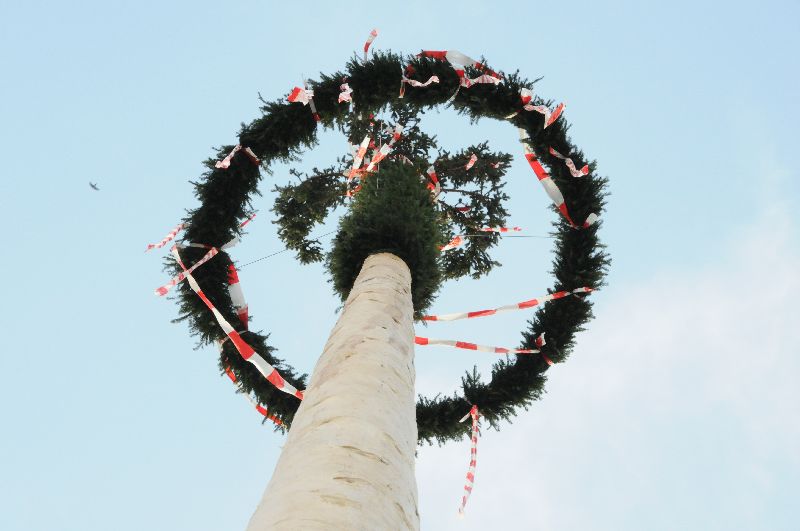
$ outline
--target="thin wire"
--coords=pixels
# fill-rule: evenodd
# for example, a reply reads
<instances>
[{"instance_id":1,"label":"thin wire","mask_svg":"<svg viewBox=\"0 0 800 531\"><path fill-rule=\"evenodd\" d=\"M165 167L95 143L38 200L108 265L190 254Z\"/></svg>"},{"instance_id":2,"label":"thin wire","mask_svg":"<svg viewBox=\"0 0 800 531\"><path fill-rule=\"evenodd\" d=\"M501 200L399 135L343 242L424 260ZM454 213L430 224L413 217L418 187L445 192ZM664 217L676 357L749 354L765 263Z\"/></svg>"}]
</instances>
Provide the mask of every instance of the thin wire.
<instances>
[{"instance_id":1,"label":"thin wire","mask_svg":"<svg viewBox=\"0 0 800 531\"><path fill-rule=\"evenodd\" d=\"M238 269L240 270L247 266L258 262L272 257L290 250L287 248L262 257L255 260L242 265ZM324 234L317 237L320 238L333 234L337 230L334 230Z\"/></svg>"},{"instance_id":2,"label":"thin wire","mask_svg":"<svg viewBox=\"0 0 800 531\"><path fill-rule=\"evenodd\" d=\"M237 268L240 270L247 266L277 255L282 253L288 251L288 249L284 249L282 250L260 258L242 265Z\"/></svg>"},{"instance_id":3,"label":"thin wire","mask_svg":"<svg viewBox=\"0 0 800 531\"><path fill-rule=\"evenodd\" d=\"M497 236L501 238L534 238L551 239L555 237L551 236L531 235L504 235L491 233L493 234L465 234L464 237L490 237ZM242 265L237 268L240 270L247 266L275 256L290 250L288 249L284 249L252 261ZM318 239L334 233L337 230L334 230L319 236Z\"/></svg>"}]
</instances>

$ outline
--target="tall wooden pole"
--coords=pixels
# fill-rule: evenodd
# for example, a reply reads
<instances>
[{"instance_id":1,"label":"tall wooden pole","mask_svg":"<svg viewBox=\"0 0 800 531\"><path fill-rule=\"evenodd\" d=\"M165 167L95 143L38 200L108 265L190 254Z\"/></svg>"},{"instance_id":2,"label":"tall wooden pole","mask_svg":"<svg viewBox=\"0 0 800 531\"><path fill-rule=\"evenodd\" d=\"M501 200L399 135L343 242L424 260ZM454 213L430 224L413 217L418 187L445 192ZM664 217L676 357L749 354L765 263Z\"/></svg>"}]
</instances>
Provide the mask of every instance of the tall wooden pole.
<instances>
[{"instance_id":1,"label":"tall wooden pole","mask_svg":"<svg viewBox=\"0 0 800 531\"><path fill-rule=\"evenodd\" d=\"M248 526L248 531L285 530L419 530L415 470L417 435L414 384L415 380L413 314L410 271L401 259L389 253L380 253L367 257L313 373L303 401L299 407L271 480Z\"/></svg>"}]
</instances>

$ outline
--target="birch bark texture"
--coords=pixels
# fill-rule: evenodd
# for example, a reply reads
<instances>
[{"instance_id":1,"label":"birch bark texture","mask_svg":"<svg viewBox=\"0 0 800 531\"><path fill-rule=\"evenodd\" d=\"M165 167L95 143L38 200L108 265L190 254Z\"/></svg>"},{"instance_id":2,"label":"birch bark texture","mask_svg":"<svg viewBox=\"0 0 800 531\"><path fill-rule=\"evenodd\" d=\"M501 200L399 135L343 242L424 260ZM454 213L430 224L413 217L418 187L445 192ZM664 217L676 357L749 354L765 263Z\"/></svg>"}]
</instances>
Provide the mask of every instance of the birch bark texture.
<instances>
[{"instance_id":1,"label":"birch bark texture","mask_svg":"<svg viewBox=\"0 0 800 531\"><path fill-rule=\"evenodd\" d=\"M366 259L346 301L341 315L329 337L292 424L272 477L248 526L247 531L286 530L419 530L419 520L415 474L416 425L413 311L410 272L403 260L390 253L377 253Z\"/></svg>"}]
</instances>

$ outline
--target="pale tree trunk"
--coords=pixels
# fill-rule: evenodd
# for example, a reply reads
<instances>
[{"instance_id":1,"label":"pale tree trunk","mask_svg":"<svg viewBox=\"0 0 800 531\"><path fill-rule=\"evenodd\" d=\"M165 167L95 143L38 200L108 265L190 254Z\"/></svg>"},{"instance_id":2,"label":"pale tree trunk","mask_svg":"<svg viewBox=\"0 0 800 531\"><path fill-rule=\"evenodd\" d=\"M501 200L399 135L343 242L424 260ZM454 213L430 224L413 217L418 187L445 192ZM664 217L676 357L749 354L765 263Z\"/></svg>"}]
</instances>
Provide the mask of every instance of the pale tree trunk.
<instances>
[{"instance_id":1,"label":"pale tree trunk","mask_svg":"<svg viewBox=\"0 0 800 531\"><path fill-rule=\"evenodd\" d=\"M298 409L271 480L248 526L248 531L281 530L367 530L372 531L418 529L417 492L414 470L417 438L414 387L415 380L413 314L410 271L402 260L390 253L379 253L367 258L357 278L338 321L315 368L303 401Z\"/></svg>"}]
</instances>

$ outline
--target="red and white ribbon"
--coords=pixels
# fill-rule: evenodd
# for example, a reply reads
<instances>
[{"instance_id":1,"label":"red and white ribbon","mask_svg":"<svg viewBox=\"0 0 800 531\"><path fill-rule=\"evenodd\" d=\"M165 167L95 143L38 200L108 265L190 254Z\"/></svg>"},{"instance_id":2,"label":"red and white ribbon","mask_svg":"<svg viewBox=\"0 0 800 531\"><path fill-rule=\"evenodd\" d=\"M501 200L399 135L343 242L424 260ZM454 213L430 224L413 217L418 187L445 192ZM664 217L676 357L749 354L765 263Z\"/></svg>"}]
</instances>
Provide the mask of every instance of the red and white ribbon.
<instances>
[{"instance_id":1,"label":"red and white ribbon","mask_svg":"<svg viewBox=\"0 0 800 531\"><path fill-rule=\"evenodd\" d=\"M255 212L251 215L244 221L240 224L240 228L242 228L246 226L248 224L256 217L257 213Z\"/></svg>"},{"instance_id":2,"label":"red and white ribbon","mask_svg":"<svg viewBox=\"0 0 800 531\"><path fill-rule=\"evenodd\" d=\"M521 143L524 145L525 156L548 195L567 221L574 227L575 225L568 212L562 193L550 176L544 169L538 160L535 153L529 144L530 139L525 129L518 128Z\"/></svg>"},{"instance_id":3,"label":"red and white ribbon","mask_svg":"<svg viewBox=\"0 0 800 531\"><path fill-rule=\"evenodd\" d=\"M456 50L442 51L427 51L423 51L417 55L447 61L453 66L456 71L460 70L454 67L455 65L464 67L469 66L485 72L489 75L496 78L502 78L502 76L488 68L486 65L475 60Z\"/></svg>"},{"instance_id":4,"label":"red and white ribbon","mask_svg":"<svg viewBox=\"0 0 800 531\"><path fill-rule=\"evenodd\" d=\"M344 83L340 85L341 92L338 97L338 103L347 102L352 102L352 94L353 90L350 88L348 83Z\"/></svg>"},{"instance_id":5,"label":"red and white ribbon","mask_svg":"<svg viewBox=\"0 0 800 531\"><path fill-rule=\"evenodd\" d=\"M534 92L531 89L523 88L520 91L520 100L524 110L530 111L534 110L532 104ZM517 110L504 117L509 120L519 114L520 110Z\"/></svg>"},{"instance_id":6,"label":"red and white ribbon","mask_svg":"<svg viewBox=\"0 0 800 531\"><path fill-rule=\"evenodd\" d=\"M228 169L230 166L232 160L236 153L243 149L245 153L252 162L256 165L260 163L259 159L249 147L244 148L240 145L236 145L232 150L225 158L220 161L216 162L215 167L219 169Z\"/></svg>"},{"instance_id":7,"label":"red and white ribbon","mask_svg":"<svg viewBox=\"0 0 800 531\"><path fill-rule=\"evenodd\" d=\"M267 408L263 407L248 394L243 391L235 375L231 369L226 366L225 369L226 374L247 399L261 415L270 420L280 427L284 423L278 418L268 412Z\"/></svg>"},{"instance_id":8,"label":"red and white ribbon","mask_svg":"<svg viewBox=\"0 0 800 531\"><path fill-rule=\"evenodd\" d=\"M380 149L373 157L365 171L367 173L374 171L376 165L388 156L392 151L395 143L401 138L404 127L400 124L396 124L392 131L392 136L390 140L380 148Z\"/></svg>"},{"instance_id":9,"label":"red and white ribbon","mask_svg":"<svg viewBox=\"0 0 800 531\"><path fill-rule=\"evenodd\" d=\"M429 57L440 60L447 60L453 68L459 79L459 87L449 99L447 103L453 102L461 87L468 88L476 84L499 84L503 77L493 71L483 64L471 58L460 52L453 50L448 51L422 51L419 56ZM486 73L475 78L467 78L464 68L464 67L471 66Z\"/></svg>"},{"instance_id":10,"label":"red and white ribbon","mask_svg":"<svg viewBox=\"0 0 800 531\"><path fill-rule=\"evenodd\" d=\"M458 514L463 517L465 506L472 492L474 484L477 452L477 444L479 433L479 429L478 422L479 414L477 406L473 405L469 413L462 418L459 422L463 422L472 417L471 440L470 460L464 487L464 492Z\"/></svg>"},{"instance_id":11,"label":"red and white ribbon","mask_svg":"<svg viewBox=\"0 0 800 531\"><path fill-rule=\"evenodd\" d=\"M536 347L539 348L546 344L545 339L545 332L536 337L534 341ZM548 366L551 366L555 363L545 354L541 353L542 358L546 362Z\"/></svg>"},{"instance_id":12,"label":"red and white ribbon","mask_svg":"<svg viewBox=\"0 0 800 531\"><path fill-rule=\"evenodd\" d=\"M199 261L191 266L188 270L184 268L184 271L180 273L166 284L154 289L157 296L165 296L171 288L188 277L192 272L215 256L220 251L216 248L212 247ZM175 252L178 246L173 246L172 250Z\"/></svg>"},{"instance_id":13,"label":"red and white ribbon","mask_svg":"<svg viewBox=\"0 0 800 531\"><path fill-rule=\"evenodd\" d=\"M362 142L359 146L354 156L353 164L351 169L347 176L350 181L358 174L364 159L367 150L371 140L370 136L366 135Z\"/></svg>"},{"instance_id":14,"label":"red and white ribbon","mask_svg":"<svg viewBox=\"0 0 800 531\"><path fill-rule=\"evenodd\" d=\"M539 348L546 344L545 338L545 334L543 331L543 333L536 337L534 341L536 347Z\"/></svg>"},{"instance_id":15,"label":"red and white ribbon","mask_svg":"<svg viewBox=\"0 0 800 531\"><path fill-rule=\"evenodd\" d=\"M594 213L590 213L587 217L582 226L583 228L587 228L593 224L599 219L598 215Z\"/></svg>"},{"instance_id":16,"label":"red and white ribbon","mask_svg":"<svg viewBox=\"0 0 800 531\"><path fill-rule=\"evenodd\" d=\"M445 251L458 247L464 243L464 238L460 235L456 235L449 243L441 247L440 246L440 251L444 252Z\"/></svg>"},{"instance_id":17,"label":"red and white ribbon","mask_svg":"<svg viewBox=\"0 0 800 531\"><path fill-rule=\"evenodd\" d=\"M378 29L373 29L370 33L365 43L363 48L364 56L364 61L366 61L369 48L372 43L378 35Z\"/></svg>"},{"instance_id":18,"label":"red and white ribbon","mask_svg":"<svg viewBox=\"0 0 800 531\"><path fill-rule=\"evenodd\" d=\"M172 253L178 263L183 269L186 277L191 287L211 311L220 326L231 341L243 359L253 364L265 378L277 388L282 391L303 400L303 392L296 389L283 378L276 369L257 353L250 345L246 343L216 308L203 292L189 270L186 269L180 257L177 247L172 247Z\"/></svg>"},{"instance_id":19,"label":"red and white ribbon","mask_svg":"<svg viewBox=\"0 0 800 531\"><path fill-rule=\"evenodd\" d=\"M426 173L430 181L427 185L427 188L432 191L434 200L441 192L441 185L436 174L433 163L431 164Z\"/></svg>"},{"instance_id":20,"label":"red and white ribbon","mask_svg":"<svg viewBox=\"0 0 800 531\"><path fill-rule=\"evenodd\" d=\"M515 226L510 228L506 227L484 227L477 230L484 232L496 232L501 233L512 232L519 232L523 230L519 227Z\"/></svg>"},{"instance_id":21,"label":"red and white ribbon","mask_svg":"<svg viewBox=\"0 0 800 531\"><path fill-rule=\"evenodd\" d=\"M270 420L278 426L282 426L283 422L278 418L273 415L269 414L268 409L261 405L248 394L245 393L244 395L247 399L261 415Z\"/></svg>"},{"instance_id":22,"label":"red and white ribbon","mask_svg":"<svg viewBox=\"0 0 800 531\"><path fill-rule=\"evenodd\" d=\"M473 167L477 160L477 156L476 154L472 154L465 166L465 170L469 170Z\"/></svg>"},{"instance_id":23,"label":"red and white ribbon","mask_svg":"<svg viewBox=\"0 0 800 531\"><path fill-rule=\"evenodd\" d=\"M400 91L399 98L403 98L405 91L405 85L407 84L413 87L418 88L423 88L428 86L432 83L439 83L440 81L437 75L433 75L426 81L424 83L416 80L411 79L407 77L403 73L401 80L401 87Z\"/></svg>"},{"instance_id":24,"label":"red and white ribbon","mask_svg":"<svg viewBox=\"0 0 800 531\"><path fill-rule=\"evenodd\" d=\"M177 244L173 247L181 248L188 247L204 248L210 250L202 258L189 269L189 273L193 271L198 267L212 258L220 251L225 251L237 245L240 241L240 237L237 235L230 240L218 248L204 244L194 243L185 243ZM184 273L180 273L166 284L156 289L155 293L160 296L164 295L174 286L186 278ZM256 217L256 213L254 213L239 225L240 229L244 227Z\"/></svg>"},{"instance_id":25,"label":"red and white ribbon","mask_svg":"<svg viewBox=\"0 0 800 531\"><path fill-rule=\"evenodd\" d=\"M584 165L581 169L577 169L574 163L571 158L566 157L562 155L557 151L551 147L549 149L549 153L554 156L560 159L565 161L565 164L568 168L572 176L577 178L583 176L588 175L589 171L589 165Z\"/></svg>"},{"instance_id":26,"label":"red and white ribbon","mask_svg":"<svg viewBox=\"0 0 800 531\"><path fill-rule=\"evenodd\" d=\"M304 88L294 87L287 99L290 103L299 102L305 105L309 104L313 97L313 90L308 90Z\"/></svg>"},{"instance_id":27,"label":"red and white ribbon","mask_svg":"<svg viewBox=\"0 0 800 531\"><path fill-rule=\"evenodd\" d=\"M242 324L245 330L249 330L249 325L248 306L245 300L238 276L238 273L233 263L229 264L228 283L228 289L233 305Z\"/></svg>"},{"instance_id":28,"label":"red and white ribbon","mask_svg":"<svg viewBox=\"0 0 800 531\"><path fill-rule=\"evenodd\" d=\"M397 123L391 131L392 136L389 142L392 145L398 141L402 137L402 133L404 129L404 125Z\"/></svg>"},{"instance_id":29,"label":"red and white ribbon","mask_svg":"<svg viewBox=\"0 0 800 531\"><path fill-rule=\"evenodd\" d=\"M456 348L500 354L532 354L539 353L539 350L527 349L520 349L481 345L468 342L453 340L437 339L415 336L415 343L418 345L433 345L448 346Z\"/></svg>"},{"instance_id":30,"label":"red and white ribbon","mask_svg":"<svg viewBox=\"0 0 800 531\"><path fill-rule=\"evenodd\" d=\"M148 244L145 252L155 248L160 248L167 244L170 241L175 238L178 233L185 227L186 224L180 223L159 242L154 244Z\"/></svg>"},{"instance_id":31,"label":"red and white ribbon","mask_svg":"<svg viewBox=\"0 0 800 531\"><path fill-rule=\"evenodd\" d=\"M564 103L560 103L556 108L556 109L552 111L547 107L543 105L539 105L535 106L531 105L525 105L525 110L538 112L544 115L545 120L543 129L546 128L557 120L564 110L566 106Z\"/></svg>"},{"instance_id":32,"label":"red and white ribbon","mask_svg":"<svg viewBox=\"0 0 800 531\"><path fill-rule=\"evenodd\" d=\"M308 91L307 80L303 80L304 88L310 95L308 104L311 110L313 119L317 122L321 120L314 103L313 98L313 91Z\"/></svg>"},{"instance_id":33,"label":"red and white ribbon","mask_svg":"<svg viewBox=\"0 0 800 531\"><path fill-rule=\"evenodd\" d=\"M238 234L225 244L218 248L210 246L204 244L192 243L178 245L174 245L172 249L173 253L177 248L190 247L196 247L209 249L209 251L197 262L188 269L188 273L192 272L197 268L207 262L221 251L225 251L230 248L236 246L240 241ZM187 277L186 272L182 272L168 282L164 285L156 288L155 293L159 296L165 296L169 290ZM251 220L252 216L241 225L242 227Z\"/></svg>"},{"instance_id":34,"label":"red and white ribbon","mask_svg":"<svg viewBox=\"0 0 800 531\"><path fill-rule=\"evenodd\" d=\"M209 249L213 249L214 247L210 245L198 243L193 243L179 242L174 245L180 249L191 247ZM235 246L241 241L238 235L237 235L224 245L219 247L219 251L223 251Z\"/></svg>"},{"instance_id":35,"label":"red and white ribbon","mask_svg":"<svg viewBox=\"0 0 800 531\"><path fill-rule=\"evenodd\" d=\"M287 99L290 103L298 102L304 105L309 105L312 113L313 118L318 122L320 119L313 101L314 91L308 89L306 81L304 79L304 88L294 87Z\"/></svg>"},{"instance_id":36,"label":"red and white ribbon","mask_svg":"<svg viewBox=\"0 0 800 531\"><path fill-rule=\"evenodd\" d=\"M503 81L499 78L487 74L481 75L475 78L467 78L463 70L455 70L459 77L460 87L469 88L476 84L492 84L496 85Z\"/></svg>"},{"instance_id":37,"label":"red and white ribbon","mask_svg":"<svg viewBox=\"0 0 800 531\"><path fill-rule=\"evenodd\" d=\"M592 292L594 288L585 287L581 287L568 291L560 291L544 296L513 304L506 305L493 309L437 315L427 315L422 317L422 320L429 321L450 321L488 316L510 311L521 310L537 306L546 302L563 298L575 294Z\"/></svg>"},{"instance_id":38,"label":"red and white ribbon","mask_svg":"<svg viewBox=\"0 0 800 531\"><path fill-rule=\"evenodd\" d=\"M375 153L365 169L365 173L369 173L374 171L376 166L384 159L390 154L393 149L393 145L391 143L387 143L382 145L380 149Z\"/></svg>"}]
</instances>

